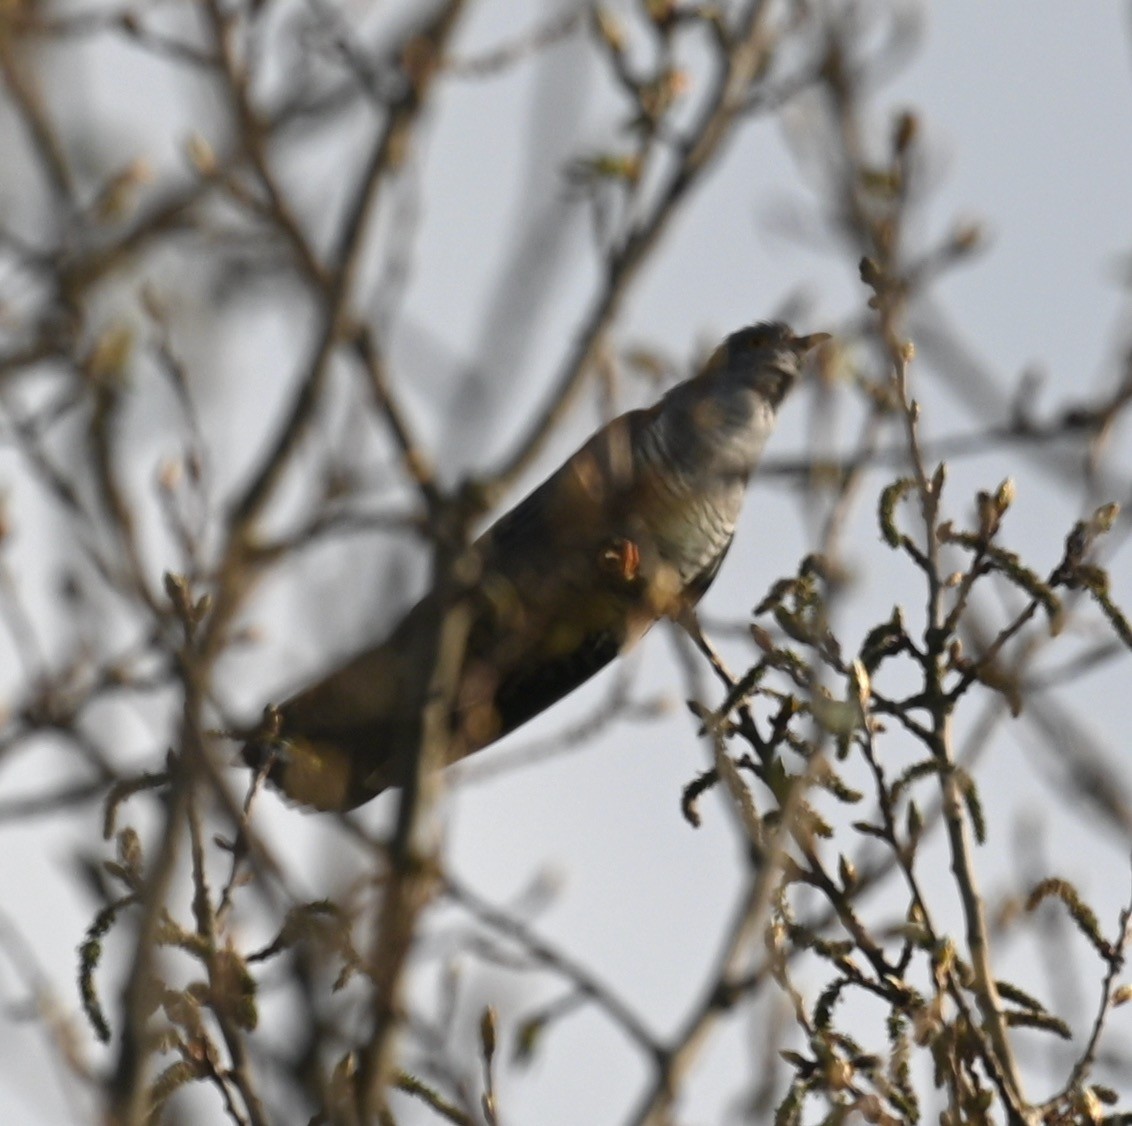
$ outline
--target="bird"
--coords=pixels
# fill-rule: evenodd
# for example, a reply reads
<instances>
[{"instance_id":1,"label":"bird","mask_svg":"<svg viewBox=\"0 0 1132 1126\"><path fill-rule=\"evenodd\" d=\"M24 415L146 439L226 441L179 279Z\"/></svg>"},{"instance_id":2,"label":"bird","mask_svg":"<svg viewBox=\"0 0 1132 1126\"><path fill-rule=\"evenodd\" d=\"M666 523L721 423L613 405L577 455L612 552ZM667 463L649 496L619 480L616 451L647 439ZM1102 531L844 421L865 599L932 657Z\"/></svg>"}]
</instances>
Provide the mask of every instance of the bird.
<instances>
[{"instance_id":1,"label":"bird","mask_svg":"<svg viewBox=\"0 0 1132 1126\"><path fill-rule=\"evenodd\" d=\"M497 520L471 546L475 576L464 593L468 627L453 691L443 766L486 747L556 703L640 640L662 618L685 622L717 574L731 544L749 480L774 427L778 408L799 377L805 356L830 334L796 335L781 322L759 322L730 334L692 377L672 387L651 407L627 411L601 428L529 495ZM409 610L385 641L350 658L314 683L264 712L264 720L245 739L242 757L294 802L320 811L349 811L398 783L421 744L421 717L431 670L419 666L422 631L437 628L447 594L435 589Z\"/></svg>"}]
</instances>

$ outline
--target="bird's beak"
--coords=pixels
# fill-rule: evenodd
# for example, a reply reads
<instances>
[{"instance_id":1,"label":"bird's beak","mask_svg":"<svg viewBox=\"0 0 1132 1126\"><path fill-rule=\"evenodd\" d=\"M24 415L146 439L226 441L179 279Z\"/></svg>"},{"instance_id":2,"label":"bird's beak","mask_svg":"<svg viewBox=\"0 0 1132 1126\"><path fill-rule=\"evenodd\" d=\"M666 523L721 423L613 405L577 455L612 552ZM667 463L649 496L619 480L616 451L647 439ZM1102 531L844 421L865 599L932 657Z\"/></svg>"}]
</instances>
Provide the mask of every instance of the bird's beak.
<instances>
[{"instance_id":1,"label":"bird's beak","mask_svg":"<svg viewBox=\"0 0 1132 1126\"><path fill-rule=\"evenodd\" d=\"M828 333L820 332L811 334L807 336L795 337L791 345L800 357L810 352L814 348L831 339L833 337Z\"/></svg>"}]
</instances>

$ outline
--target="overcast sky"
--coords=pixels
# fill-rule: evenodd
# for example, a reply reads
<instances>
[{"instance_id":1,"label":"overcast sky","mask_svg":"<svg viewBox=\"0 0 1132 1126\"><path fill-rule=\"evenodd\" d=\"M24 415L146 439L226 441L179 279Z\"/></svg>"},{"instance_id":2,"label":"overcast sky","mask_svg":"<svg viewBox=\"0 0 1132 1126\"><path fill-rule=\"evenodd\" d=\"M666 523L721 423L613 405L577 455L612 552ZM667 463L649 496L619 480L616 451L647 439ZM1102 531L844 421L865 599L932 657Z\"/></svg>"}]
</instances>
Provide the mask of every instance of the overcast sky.
<instances>
[{"instance_id":1,"label":"overcast sky","mask_svg":"<svg viewBox=\"0 0 1132 1126\"><path fill-rule=\"evenodd\" d=\"M1132 72L1126 4L948 2L908 6L923 21L920 47L875 98L878 123L909 106L919 115L934 183L921 218L928 241L964 220L986 228L986 250L940 285L935 298L969 347L979 373L1006 401L1026 370L1043 376L1032 405L1039 414L1115 382L1117 354L1132 341L1127 292L1132 246ZM667 630L656 629L637 654L639 695L669 694L673 710L664 722L613 727L569 754L453 791L446 851L454 871L492 901L506 902L541 877L556 881L558 896L537 926L618 989L659 1031L672 1032L698 992L743 869L721 805L705 802L703 827L693 831L679 815L680 790L708 761L680 699L682 683ZM600 88L576 106L554 102L595 58L576 43L560 46L500 79L454 82L441 97L419 173L426 187L397 349L406 400L450 477L495 463L548 383L586 306L588 223L580 207L545 244L566 267L542 282L556 292L551 312L517 332L522 295L483 284L509 266L518 236L559 206L565 162L602 136L614 111ZM793 305L801 331L834 330L863 314L866 294L843 258L789 240L775 217L806 206L807 190L777 124L758 124L742 133L718 173L671 228L664 252L629 300L617 340L649 340L683 366L727 332ZM979 855L985 889L1011 879L1027 826L1038 826L1045 860L1081 885L1109 929L1128 894L1127 842L1103 830L1085 839L1080 818L1058 818L1049 807L1059 765L1033 749L1020 722L980 765L978 776L1000 832ZM503 1121L551 1126L621 1122L646 1078L640 1059L600 1014L586 1010L556 1025L531 1069L501 1072ZM65 1003L74 1005L75 949L89 915L68 877L75 845L92 839L93 824L62 820L1 830L0 887L32 931L36 952ZM317 595L297 602L293 585L268 590L262 606L286 605L293 633L264 611L266 650L249 658L233 701L244 708L294 684L293 670L316 654L305 629L339 628L344 648L395 618L384 588L357 592L358 607L334 573L310 578ZM791 494L755 486L724 573L704 604L706 615L744 612L813 545L813 530ZM956 464L949 487L956 516L968 512L973 491L1015 474L1019 500L1008 525L1010 545L1042 567L1056 563L1079 498L1059 492L1039 458L1002 452ZM110 63L92 61L58 97L122 104L122 151L152 135L156 163L175 159L174 92L144 104L151 67L116 49ZM68 1120L38 1034L5 1023L0 1032L0 1118L15 1122ZM875 560L874 501L866 497L853 520L860 599L843 623L851 641L895 604L923 605L914 574ZM759 1031L737 1023L711 1048L690 1087L687 1122L720 1123ZM1126 784L1132 785L1123 735L1130 727L1127 660L1073 696ZM330 879L337 852L319 847L331 831L279 805L262 812L285 848L304 854L312 895ZM511 37L533 17L523 0L485 0L474 8L456 45L467 57ZM469 967L472 994L499 1007L505 1023L561 988ZM593 710L610 684L608 673L480 759L546 739ZM955 387L923 375L924 427L928 437L972 431L979 423ZM204 425L237 474L256 402L252 391L236 411L219 398ZM219 341L231 370L266 325L286 357L289 326L268 308L258 329L225 324ZM770 457L804 450L807 413L802 397L787 406ZM593 403L582 406L528 484L549 470L598 420ZM1117 602L1132 606L1132 570L1127 548L1110 559ZM332 159L306 182L313 199L336 189ZM542 122L558 123L528 167L530 131ZM391 816L395 799L386 794L363 813L373 825ZM1095 991L1101 969L1084 958L1083 988ZM1113 464L1132 470L1132 458L1118 444ZM403 1122L429 1122L428 1113L406 1110ZM395 599L402 606L415 582L410 574ZM893 474L883 471L869 478L873 493ZM629 387L626 407L648 395Z\"/></svg>"}]
</instances>

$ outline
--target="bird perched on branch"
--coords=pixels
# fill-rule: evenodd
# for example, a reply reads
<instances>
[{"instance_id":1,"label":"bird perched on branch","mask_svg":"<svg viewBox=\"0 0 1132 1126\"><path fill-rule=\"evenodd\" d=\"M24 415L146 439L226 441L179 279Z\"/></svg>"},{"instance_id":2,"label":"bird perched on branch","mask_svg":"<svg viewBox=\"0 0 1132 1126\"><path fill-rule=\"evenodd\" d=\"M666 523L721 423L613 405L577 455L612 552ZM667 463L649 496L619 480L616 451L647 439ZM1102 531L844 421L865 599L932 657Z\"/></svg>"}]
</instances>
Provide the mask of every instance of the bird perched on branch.
<instances>
[{"instance_id":1,"label":"bird perched on branch","mask_svg":"<svg viewBox=\"0 0 1132 1126\"><path fill-rule=\"evenodd\" d=\"M470 548L476 572L460 596L468 612L468 626L453 685L444 758L450 763L491 743L561 699L641 638L662 616L685 621L714 578L730 545L747 485L775 422L776 410L797 379L804 356L829 335L796 336L782 323L762 323L736 331L723 342L694 377L675 386L653 407L627 412L598 431L539 487L485 532ZM414 659L423 630L436 630L444 609L434 591L411 610L384 643L361 653L276 708L267 708L263 722L245 743L244 758L256 768L268 762L270 777L292 800L324 810L354 809L403 777L407 757L419 753L422 714L432 670Z\"/></svg>"}]
</instances>

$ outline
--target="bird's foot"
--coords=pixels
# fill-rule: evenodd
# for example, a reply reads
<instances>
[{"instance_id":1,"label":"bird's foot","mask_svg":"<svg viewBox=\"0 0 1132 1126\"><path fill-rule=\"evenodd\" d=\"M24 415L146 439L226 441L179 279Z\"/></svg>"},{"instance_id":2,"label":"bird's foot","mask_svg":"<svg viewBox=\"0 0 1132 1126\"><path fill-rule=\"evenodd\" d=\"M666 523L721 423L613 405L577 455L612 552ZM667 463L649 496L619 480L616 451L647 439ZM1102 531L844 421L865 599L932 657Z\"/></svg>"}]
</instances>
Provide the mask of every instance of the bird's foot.
<instances>
[{"instance_id":1,"label":"bird's foot","mask_svg":"<svg viewBox=\"0 0 1132 1126\"><path fill-rule=\"evenodd\" d=\"M600 553L599 562L603 570L608 574L626 583L633 583L638 577L641 559L638 545L630 539L619 537L611 541Z\"/></svg>"}]
</instances>

